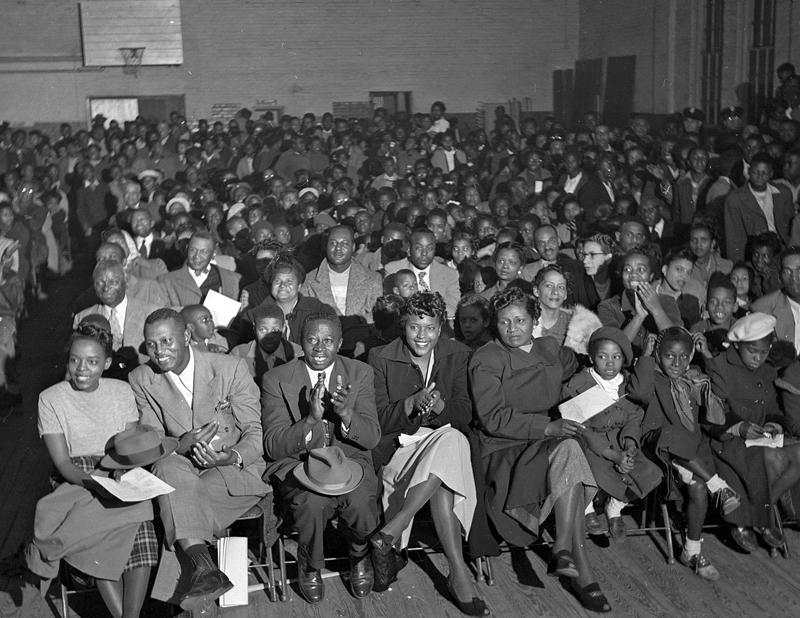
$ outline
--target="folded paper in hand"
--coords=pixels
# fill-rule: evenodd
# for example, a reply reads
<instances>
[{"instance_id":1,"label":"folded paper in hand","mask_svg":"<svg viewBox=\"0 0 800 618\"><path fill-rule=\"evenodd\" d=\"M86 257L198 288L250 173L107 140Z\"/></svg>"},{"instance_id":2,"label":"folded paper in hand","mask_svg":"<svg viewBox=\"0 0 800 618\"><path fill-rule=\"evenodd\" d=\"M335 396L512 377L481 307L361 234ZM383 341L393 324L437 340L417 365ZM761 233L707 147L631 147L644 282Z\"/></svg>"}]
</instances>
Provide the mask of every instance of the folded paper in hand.
<instances>
[{"instance_id":1,"label":"folded paper in hand","mask_svg":"<svg viewBox=\"0 0 800 618\"><path fill-rule=\"evenodd\" d=\"M176 490L157 477L140 467L136 467L125 473L118 482L105 476L91 476L94 480L115 497L124 502L138 502L152 499L158 496L167 494Z\"/></svg>"},{"instance_id":2,"label":"folded paper in hand","mask_svg":"<svg viewBox=\"0 0 800 618\"><path fill-rule=\"evenodd\" d=\"M229 298L213 290L209 290L202 304L211 312L216 327L228 327L239 312L241 308L241 303L235 300Z\"/></svg>"},{"instance_id":3,"label":"folded paper in hand","mask_svg":"<svg viewBox=\"0 0 800 618\"><path fill-rule=\"evenodd\" d=\"M401 447L403 447L414 444L423 440L434 433L450 427L449 423L441 427L440 427L435 430L429 427L421 427L413 434L405 434L401 433L398 437L398 441Z\"/></svg>"},{"instance_id":4,"label":"folded paper in hand","mask_svg":"<svg viewBox=\"0 0 800 618\"><path fill-rule=\"evenodd\" d=\"M746 447L751 447L758 446L768 448L783 448L784 444L784 433L778 433L767 437L762 437L754 439L745 440Z\"/></svg>"},{"instance_id":5,"label":"folded paper in hand","mask_svg":"<svg viewBox=\"0 0 800 618\"><path fill-rule=\"evenodd\" d=\"M587 420L598 414L615 403L615 401L601 386L597 385L559 405L558 408L562 418L582 423Z\"/></svg>"}]
</instances>

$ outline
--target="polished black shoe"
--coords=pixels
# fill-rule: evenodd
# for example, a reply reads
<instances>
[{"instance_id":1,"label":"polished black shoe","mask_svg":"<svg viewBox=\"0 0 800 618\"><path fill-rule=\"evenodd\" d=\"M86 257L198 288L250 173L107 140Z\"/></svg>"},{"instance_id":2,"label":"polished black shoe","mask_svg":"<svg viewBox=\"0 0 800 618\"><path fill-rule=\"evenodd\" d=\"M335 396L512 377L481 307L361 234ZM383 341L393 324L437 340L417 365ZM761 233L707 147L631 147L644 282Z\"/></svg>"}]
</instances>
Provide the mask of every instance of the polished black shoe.
<instances>
[{"instance_id":1,"label":"polished black shoe","mask_svg":"<svg viewBox=\"0 0 800 618\"><path fill-rule=\"evenodd\" d=\"M233 585L225 574L220 569L206 569L204 570L196 570L193 574L190 583L190 589L180 597L180 607L185 611L190 611L207 602L214 601L233 588Z\"/></svg>"},{"instance_id":2,"label":"polished black shoe","mask_svg":"<svg viewBox=\"0 0 800 618\"><path fill-rule=\"evenodd\" d=\"M356 598L363 598L367 596L373 588L374 582L374 574L371 559L369 554L359 558L350 557L350 584L352 592Z\"/></svg>"},{"instance_id":3,"label":"polished black shoe","mask_svg":"<svg viewBox=\"0 0 800 618\"><path fill-rule=\"evenodd\" d=\"M735 527L731 531L731 536L734 541L741 549L747 553L758 551L758 543L753 530L751 528Z\"/></svg>"},{"instance_id":4,"label":"polished black shoe","mask_svg":"<svg viewBox=\"0 0 800 618\"><path fill-rule=\"evenodd\" d=\"M323 578L320 570L308 570L301 565L298 571L298 585L302 596L311 604L315 604L320 602L324 599L325 587Z\"/></svg>"}]
</instances>

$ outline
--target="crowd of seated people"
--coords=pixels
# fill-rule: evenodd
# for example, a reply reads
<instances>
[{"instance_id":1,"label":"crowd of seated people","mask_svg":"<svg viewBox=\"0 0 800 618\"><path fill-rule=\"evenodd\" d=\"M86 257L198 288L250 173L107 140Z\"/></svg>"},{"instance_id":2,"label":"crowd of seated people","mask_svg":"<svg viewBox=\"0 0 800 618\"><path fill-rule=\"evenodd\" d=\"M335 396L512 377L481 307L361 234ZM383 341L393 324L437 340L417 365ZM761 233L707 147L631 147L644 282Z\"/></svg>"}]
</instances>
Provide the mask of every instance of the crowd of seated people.
<instances>
[{"instance_id":1,"label":"crowd of seated people","mask_svg":"<svg viewBox=\"0 0 800 618\"><path fill-rule=\"evenodd\" d=\"M682 496L680 561L705 580L721 577L700 544L707 517L719 518L745 553L784 544L781 519L796 518L792 494L800 474L800 216L800 135L796 122L779 113L747 126L740 108L723 109L721 127L703 127L703 112L692 107L656 126L635 114L627 127L607 126L588 113L575 128L525 117L517 123L499 107L492 126L466 131L435 101L428 114L390 115L380 108L370 120L240 114L228 123L201 121L192 129L178 113L160 122L94 119L88 131L63 126L55 142L35 131L0 129L4 186L0 206L0 349L13 360L15 326L26 298L45 299L47 280L72 269L73 257L92 264L91 282L75 298L65 380L40 394L38 427L56 468L55 491L40 501L27 566L43 581L53 577L62 559L96 579L112 616L137 617L147 594L191 610L231 589L209 553L211 542L270 491L286 529L298 533L298 583L308 603L323 600L324 529L334 517L348 544L351 592L358 598L385 590L401 575L416 513L427 504L449 567L447 588L453 602L470 616L490 613L465 563L464 538L472 557L498 555L500 542L527 547L552 520L555 526L549 572L566 579L580 604L597 613L611 610L586 552L586 535L626 536L624 509L655 491L662 500ZM89 473L115 476L136 460L176 490L106 520L102 492ZM609 404L580 422L558 407L591 390ZM214 323L220 295L241 305L229 323ZM105 541L86 546L87 525L107 525ZM147 438L157 456L129 451ZM66 512L79 520L57 527L53 521ZM57 535L62 552L48 551ZM0 373L11 390L13 372ZM163 533L156 542L152 518Z\"/></svg>"}]
</instances>

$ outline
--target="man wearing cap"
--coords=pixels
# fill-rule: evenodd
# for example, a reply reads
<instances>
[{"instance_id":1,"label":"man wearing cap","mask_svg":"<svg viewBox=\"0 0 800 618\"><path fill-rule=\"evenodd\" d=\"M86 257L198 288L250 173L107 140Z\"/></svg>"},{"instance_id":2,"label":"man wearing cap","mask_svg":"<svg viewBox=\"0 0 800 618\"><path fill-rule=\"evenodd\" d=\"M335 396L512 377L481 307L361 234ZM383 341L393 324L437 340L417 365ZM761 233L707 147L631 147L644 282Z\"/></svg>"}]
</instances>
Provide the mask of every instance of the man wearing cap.
<instances>
[{"instance_id":1,"label":"man wearing cap","mask_svg":"<svg viewBox=\"0 0 800 618\"><path fill-rule=\"evenodd\" d=\"M683 110L683 129L685 134L700 134L702 131L705 115L703 111L694 107L688 107Z\"/></svg>"},{"instance_id":2,"label":"man wearing cap","mask_svg":"<svg viewBox=\"0 0 800 618\"><path fill-rule=\"evenodd\" d=\"M224 355L194 351L190 345L190 334L181 315L172 309L160 309L147 316L144 327L144 339L151 362L134 370L128 377L143 424L154 426L163 434L180 439L176 453L154 464L153 473L176 490L157 499L168 551L163 553L152 597L179 603L184 610L191 610L208 600L215 600L233 586L212 561L207 546L240 516L260 500L270 490L261 478L265 470L261 427L258 416L258 390L243 360ZM192 572L187 585L178 585L180 568L175 551L181 552L191 565Z\"/></svg>"},{"instance_id":3,"label":"man wearing cap","mask_svg":"<svg viewBox=\"0 0 800 618\"><path fill-rule=\"evenodd\" d=\"M741 133L744 125L744 109L738 106L731 105L722 109L720 112L720 121L722 130L727 133L737 136Z\"/></svg>"},{"instance_id":4,"label":"man wearing cap","mask_svg":"<svg viewBox=\"0 0 800 618\"><path fill-rule=\"evenodd\" d=\"M281 507L299 536L298 546L299 586L304 597L312 604L324 598L324 584L320 571L324 564L323 532L328 520L337 514L350 532L350 583L356 597L365 597L372 588L373 574L368 551L368 539L379 524L377 501L378 482L373 469L371 450L377 446L380 438L380 427L376 412L373 369L366 364L340 356L338 352L342 339L339 321L330 316L319 314L309 316L303 324L301 339L304 356L267 372L263 380L261 403L265 453L268 463L265 476L277 490ZM322 447L335 447L361 468L362 480L357 486L342 481L339 487L327 486L319 478L314 482L313 469L343 463L324 459L316 449L329 450Z\"/></svg>"},{"instance_id":5,"label":"man wearing cap","mask_svg":"<svg viewBox=\"0 0 800 618\"><path fill-rule=\"evenodd\" d=\"M773 172L772 160L767 154L758 153L751 158L748 173L748 181L745 186L735 189L725 197L724 214L727 258L735 262L743 260L748 238L768 231L777 233L783 243L788 244L790 239L791 223L795 213L791 193L787 187L778 187L770 183Z\"/></svg>"},{"instance_id":6,"label":"man wearing cap","mask_svg":"<svg viewBox=\"0 0 800 618\"><path fill-rule=\"evenodd\" d=\"M178 269L167 273L159 278L166 292L170 306L177 307L193 304L201 304L211 289L234 300L238 300L240 275L228 269L212 264L218 245L211 234L205 231L197 231L192 234L187 247L187 256L184 265Z\"/></svg>"},{"instance_id":7,"label":"man wearing cap","mask_svg":"<svg viewBox=\"0 0 800 618\"><path fill-rule=\"evenodd\" d=\"M325 235L324 242L326 258L317 269L309 272L300 290L302 294L315 298L335 308L337 313L341 318L346 340L349 331L361 330L358 326L372 323L372 309L378 297L382 295L382 279L380 275L365 268L353 260L353 253L355 249L355 238L353 229L348 226L340 225L329 229ZM346 344L346 349L353 347Z\"/></svg>"}]
</instances>

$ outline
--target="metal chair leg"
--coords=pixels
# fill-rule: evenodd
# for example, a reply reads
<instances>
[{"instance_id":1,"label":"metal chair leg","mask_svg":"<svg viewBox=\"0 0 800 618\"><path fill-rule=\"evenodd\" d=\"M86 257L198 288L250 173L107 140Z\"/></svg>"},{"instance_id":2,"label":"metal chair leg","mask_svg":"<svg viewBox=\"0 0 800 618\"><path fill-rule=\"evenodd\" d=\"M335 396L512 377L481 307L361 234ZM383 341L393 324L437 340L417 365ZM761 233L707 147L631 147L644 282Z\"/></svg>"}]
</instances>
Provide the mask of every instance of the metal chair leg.
<instances>
[{"instance_id":1,"label":"metal chair leg","mask_svg":"<svg viewBox=\"0 0 800 618\"><path fill-rule=\"evenodd\" d=\"M61 602L62 611L61 614L62 614L61 618L69 618L68 593L67 589L63 582L60 582Z\"/></svg>"},{"instance_id":2,"label":"metal chair leg","mask_svg":"<svg viewBox=\"0 0 800 618\"><path fill-rule=\"evenodd\" d=\"M281 602L288 602L289 594L288 579L286 570L285 549L282 535L280 535L277 542L279 555L279 565L280 587L279 597Z\"/></svg>"},{"instance_id":3,"label":"metal chair leg","mask_svg":"<svg viewBox=\"0 0 800 618\"><path fill-rule=\"evenodd\" d=\"M485 558L485 564L486 570L485 574L486 580L487 585L492 586L496 583L495 582L491 557L487 556Z\"/></svg>"},{"instance_id":4,"label":"metal chair leg","mask_svg":"<svg viewBox=\"0 0 800 618\"><path fill-rule=\"evenodd\" d=\"M483 557L477 557L474 562L475 574L475 582L479 583L483 580L484 576L483 567Z\"/></svg>"},{"instance_id":5,"label":"metal chair leg","mask_svg":"<svg viewBox=\"0 0 800 618\"><path fill-rule=\"evenodd\" d=\"M675 562L671 522L668 511L668 506L666 502L662 502L661 505L662 518L664 523L667 547L667 563L671 565L676 563Z\"/></svg>"},{"instance_id":6,"label":"metal chair leg","mask_svg":"<svg viewBox=\"0 0 800 618\"><path fill-rule=\"evenodd\" d=\"M784 532L780 515L777 508L772 508L773 517L777 527L780 534L783 539L783 543L781 547L785 560L786 559L790 558L790 553L787 540Z\"/></svg>"}]
</instances>

